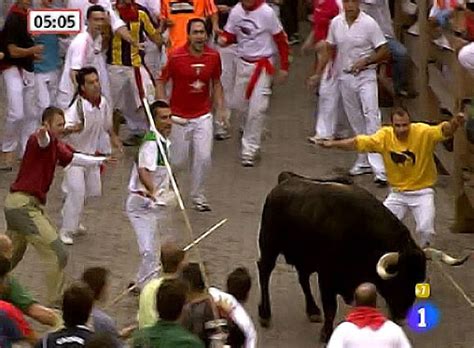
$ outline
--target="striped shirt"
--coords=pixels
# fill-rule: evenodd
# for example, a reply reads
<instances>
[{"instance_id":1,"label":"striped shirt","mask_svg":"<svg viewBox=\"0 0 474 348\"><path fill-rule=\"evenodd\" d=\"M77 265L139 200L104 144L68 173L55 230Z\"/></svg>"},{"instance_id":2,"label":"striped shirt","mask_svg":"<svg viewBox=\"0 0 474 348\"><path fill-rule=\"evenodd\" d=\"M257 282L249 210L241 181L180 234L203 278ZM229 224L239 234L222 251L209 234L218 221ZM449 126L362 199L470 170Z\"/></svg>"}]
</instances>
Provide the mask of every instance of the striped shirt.
<instances>
[{"instance_id":1,"label":"striped shirt","mask_svg":"<svg viewBox=\"0 0 474 348\"><path fill-rule=\"evenodd\" d=\"M138 47L133 46L129 43L121 38L119 34L114 34L111 40L110 48L107 53L107 63L113 65L117 65L139 67L142 65L144 52L140 51ZM136 21L126 22L126 26L135 42L137 41L144 42L145 38L145 34L149 37L156 35L156 30L148 13L144 7L138 5L138 20Z\"/></svg>"}]
</instances>

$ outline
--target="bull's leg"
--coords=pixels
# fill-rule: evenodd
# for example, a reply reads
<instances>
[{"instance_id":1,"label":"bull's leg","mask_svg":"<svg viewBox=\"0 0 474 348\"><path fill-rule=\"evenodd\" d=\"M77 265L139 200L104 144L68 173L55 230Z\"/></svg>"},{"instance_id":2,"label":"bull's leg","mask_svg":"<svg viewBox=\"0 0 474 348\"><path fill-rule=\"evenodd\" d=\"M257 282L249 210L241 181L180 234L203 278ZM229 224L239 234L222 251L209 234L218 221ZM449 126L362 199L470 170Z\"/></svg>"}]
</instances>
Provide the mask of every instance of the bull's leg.
<instances>
[{"instance_id":1,"label":"bull's leg","mask_svg":"<svg viewBox=\"0 0 474 348\"><path fill-rule=\"evenodd\" d=\"M273 270L275 266L278 254L262 254L257 264L259 272L259 278L261 294L261 301L258 308L259 313L260 323L263 327L268 327L270 323L271 315L271 310L269 288L270 277Z\"/></svg>"},{"instance_id":2,"label":"bull's leg","mask_svg":"<svg viewBox=\"0 0 474 348\"><path fill-rule=\"evenodd\" d=\"M320 335L320 341L325 343L328 342L331 335L333 331L333 324L337 310L337 301L336 292L331 284L330 280L326 280L320 276L319 279L321 298L323 306L324 316L324 323Z\"/></svg>"},{"instance_id":3,"label":"bull's leg","mask_svg":"<svg viewBox=\"0 0 474 348\"><path fill-rule=\"evenodd\" d=\"M306 307L306 312L308 317L311 322L322 322L321 312L319 308L315 302L313 295L311 291L310 280L310 272L305 271L301 270L298 270L298 275L299 281L303 291L305 297Z\"/></svg>"}]
</instances>

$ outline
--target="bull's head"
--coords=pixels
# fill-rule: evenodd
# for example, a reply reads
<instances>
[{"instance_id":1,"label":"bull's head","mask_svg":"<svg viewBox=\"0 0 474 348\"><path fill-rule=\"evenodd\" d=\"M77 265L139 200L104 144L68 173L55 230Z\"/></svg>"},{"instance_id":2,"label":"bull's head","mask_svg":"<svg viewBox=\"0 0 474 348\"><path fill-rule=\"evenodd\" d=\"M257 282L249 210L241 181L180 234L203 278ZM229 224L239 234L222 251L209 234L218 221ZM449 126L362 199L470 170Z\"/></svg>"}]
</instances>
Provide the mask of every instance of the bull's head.
<instances>
[{"instance_id":1,"label":"bull's head","mask_svg":"<svg viewBox=\"0 0 474 348\"><path fill-rule=\"evenodd\" d=\"M439 250L428 248L422 250L418 248L411 249L401 252L390 252L383 255L379 260L376 267L377 274L383 279L380 287L381 293L384 297L390 309L392 316L396 321L405 318L408 310L414 302L415 298L415 288L416 284L424 281L426 273L426 261L427 259L440 261L449 265L455 266L463 264L469 256L462 258L454 258Z\"/></svg>"}]
</instances>

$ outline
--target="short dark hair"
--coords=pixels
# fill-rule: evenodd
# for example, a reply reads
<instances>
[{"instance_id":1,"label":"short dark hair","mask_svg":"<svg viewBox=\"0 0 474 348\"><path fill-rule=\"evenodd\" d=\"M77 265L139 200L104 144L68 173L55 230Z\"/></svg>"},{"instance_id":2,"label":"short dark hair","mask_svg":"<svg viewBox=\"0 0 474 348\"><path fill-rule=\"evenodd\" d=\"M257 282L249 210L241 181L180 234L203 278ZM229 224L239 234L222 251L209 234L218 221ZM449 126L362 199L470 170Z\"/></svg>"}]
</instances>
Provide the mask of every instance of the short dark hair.
<instances>
[{"instance_id":1,"label":"short dark hair","mask_svg":"<svg viewBox=\"0 0 474 348\"><path fill-rule=\"evenodd\" d=\"M85 270L82 276L82 281L89 286L93 293L94 299L97 300L101 297L104 288L107 283L107 280L109 272L108 270L102 267L92 267Z\"/></svg>"},{"instance_id":2,"label":"short dark hair","mask_svg":"<svg viewBox=\"0 0 474 348\"><path fill-rule=\"evenodd\" d=\"M3 279L11 270L11 260L2 255L0 255L0 279Z\"/></svg>"},{"instance_id":3,"label":"short dark hair","mask_svg":"<svg viewBox=\"0 0 474 348\"><path fill-rule=\"evenodd\" d=\"M177 279L166 279L161 285L156 295L156 308L159 315L160 319L168 321L176 321L180 317L184 305L186 300L186 295L187 289L185 284L181 280Z\"/></svg>"},{"instance_id":4,"label":"short dark hair","mask_svg":"<svg viewBox=\"0 0 474 348\"><path fill-rule=\"evenodd\" d=\"M82 68L77 72L76 79L78 86L79 91L81 86L82 87L85 83L85 78L86 76L94 73L95 74L98 76L99 76L98 72L96 68L91 66L87 66Z\"/></svg>"},{"instance_id":5,"label":"short dark hair","mask_svg":"<svg viewBox=\"0 0 474 348\"><path fill-rule=\"evenodd\" d=\"M183 280L187 282L190 286L190 290L195 291L202 291L205 289L205 285L200 266L198 263L192 262L194 263L190 263L183 268L182 272L182 276Z\"/></svg>"},{"instance_id":6,"label":"short dark hair","mask_svg":"<svg viewBox=\"0 0 474 348\"><path fill-rule=\"evenodd\" d=\"M100 5L93 5L89 7L86 14L86 18L89 19L93 11L94 12L106 12L106 10Z\"/></svg>"},{"instance_id":7,"label":"short dark hair","mask_svg":"<svg viewBox=\"0 0 474 348\"><path fill-rule=\"evenodd\" d=\"M187 22L187 26L186 29L188 36L191 32L191 29L193 24L196 23L201 23L203 24L205 29L206 29L206 21L201 18L192 18Z\"/></svg>"},{"instance_id":8,"label":"short dark hair","mask_svg":"<svg viewBox=\"0 0 474 348\"><path fill-rule=\"evenodd\" d=\"M390 115L390 121L393 122L394 115L395 116L408 116L409 119L411 119L409 114L407 110L401 107L397 107L393 109Z\"/></svg>"},{"instance_id":9,"label":"short dark hair","mask_svg":"<svg viewBox=\"0 0 474 348\"><path fill-rule=\"evenodd\" d=\"M54 116L58 114L64 117L64 111L61 109L57 107L51 106L45 108L42 114L42 123L49 122Z\"/></svg>"},{"instance_id":10,"label":"short dark hair","mask_svg":"<svg viewBox=\"0 0 474 348\"><path fill-rule=\"evenodd\" d=\"M150 109L153 116L155 113L156 109L168 108L170 107L168 103L168 102L164 101L166 100L158 99L160 100L156 100L151 104Z\"/></svg>"},{"instance_id":11,"label":"short dark hair","mask_svg":"<svg viewBox=\"0 0 474 348\"><path fill-rule=\"evenodd\" d=\"M248 299L248 295L251 288L251 277L247 268L243 267L238 267L228 275L227 282L227 292L232 295L240 302L244 302Z\"/></svg>"},{"instance_id":12,"label":"short dark hair","mask_svg":"<svg viewBox=\"0 0 474 348\"><path fill-rule=\"evenodd\" d=\"M162 246L161 251L161 260L162 268L163 272L168 273L176 273L180 264L185 259L186 252L179 248L173 243L167 243Z\"/></svg>"},{"instance_id":13,"label":"short dark hair","mask_svg":"<svg viewBox=\"0 0 474 348\"><path fill-rule=\"evenodd\" d=\"M62 305L63 315L63 319L66 327L71 327L79 325L83 325L87 322L93 306L93 294L91 289L84 284L75 284L71 286L64 292Z\"/></svg>"},{"instance_id":14,"label":"short dark hair","mask_svg":"<svg viewBox=\"0 0 474 348\"><path fill-rule=\"evenodd\" d=\"M87 340L85 344L85 348L93 348L116 347L118 343L114 339L111 334L103 332L99 333L95 333L91 338Z\"/></svg>"}]
</instances>

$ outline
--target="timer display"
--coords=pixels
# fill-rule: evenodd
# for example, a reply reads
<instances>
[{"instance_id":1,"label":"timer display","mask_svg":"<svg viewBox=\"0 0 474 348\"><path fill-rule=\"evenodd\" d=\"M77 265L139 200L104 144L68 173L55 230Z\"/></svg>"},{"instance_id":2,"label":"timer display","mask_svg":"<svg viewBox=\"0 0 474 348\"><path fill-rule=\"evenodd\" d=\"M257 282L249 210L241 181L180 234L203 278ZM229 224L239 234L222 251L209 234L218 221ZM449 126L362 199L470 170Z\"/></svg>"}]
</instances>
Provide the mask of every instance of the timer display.
<instances>
[{"instance_id":1,"label":"timer display","mask_svg":"<svg viewBox=\"0 0 474 348\"><path fill-rule=\"evenodd\" d=\"M81 12L77 9L35 9L28 12L28 30L30 34L78 34L81 30Z\"/></svg>"}]
</instances>

